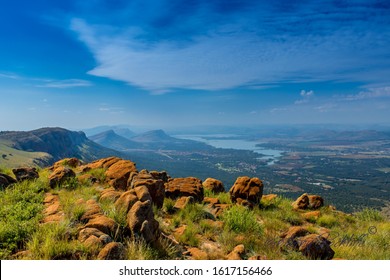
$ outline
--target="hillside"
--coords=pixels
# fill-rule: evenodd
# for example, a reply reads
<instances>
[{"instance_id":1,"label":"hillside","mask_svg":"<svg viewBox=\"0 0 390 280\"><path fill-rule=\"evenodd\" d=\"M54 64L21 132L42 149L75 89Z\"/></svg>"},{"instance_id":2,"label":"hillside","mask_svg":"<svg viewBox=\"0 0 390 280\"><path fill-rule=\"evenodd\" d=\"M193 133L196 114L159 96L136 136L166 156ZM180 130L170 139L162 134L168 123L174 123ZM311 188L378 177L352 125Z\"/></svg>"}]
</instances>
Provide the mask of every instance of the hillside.
<instances>
[{"instance_id":1,"label":"hillside","mask_svg":"<svg viewBox=\"0 0 390 280\"><path fill-rule=\"evenodd\" d=\"M302 194L294 201L268 192L259 178L240 176L232 186L224 186L219 180L210 178L203 180L194 177L172 178L165 171L138 170L134 162L114 157L109 157L85 164L74 158L65 159L55 163L52 167L37 172L30 169L18 170L20 181L7 184L7 180L13 181L10 170L3 170L4 174L0 174L0 259L177 259L181 260L196 259L262 260L267 259L390 259L390 222L376 210L366 209L358 213L348 214L336 210L332 203L315 194Z\"/></svg>"},{"instance_id":2,"label":"hillside","mask_svg":"<svg viewBox=\"0 0 390 280\"><path fill-rule=\"evenodd\" d=\"M105 147L123 152L145 152L149 154L154 151L164 150L169 151L207 151L212 149L212 147L201 142L171 137L162 130L155 130L149 131L127 138L122 136L115 130L108 130L95 135L89 136L89 139Z\"/></svg>"},{"instance_id":3,"label":"hillside","mask_svg":"<svg viewBox=\"0 0 390 280\"><path fill-rule=\"evenodd\" d=\"M37 130L27 131L4 131L0 132L0 142L5 152L11 148L16 154L22 155L19 159L15 158L13 166L23 164L23 157L28 159L26 162L32 162L39 166L45 166L65 157L77 157L85 161L90 161L102 157L117 155L121 154L116 151L108 149L88 139L83 132L70 131L62 128L42 128ZM16 149L20 152L15 152Z\"/></svg>"}]
</instances>

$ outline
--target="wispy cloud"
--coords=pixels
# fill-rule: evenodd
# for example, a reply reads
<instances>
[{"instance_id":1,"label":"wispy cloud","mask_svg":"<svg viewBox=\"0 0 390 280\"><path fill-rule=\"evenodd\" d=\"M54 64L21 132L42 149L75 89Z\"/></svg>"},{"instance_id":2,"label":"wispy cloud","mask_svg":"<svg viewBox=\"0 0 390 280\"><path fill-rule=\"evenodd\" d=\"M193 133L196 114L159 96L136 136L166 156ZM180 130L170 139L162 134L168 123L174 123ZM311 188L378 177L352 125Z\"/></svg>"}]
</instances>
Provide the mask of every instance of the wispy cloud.
<instances>
[{"instance_id":1,"label":"wispy cloud","mask_svg":"<svg viewBox=\"0 0 390 280\"><path fill-rule=\"evenodd\" d=\"M348 95L342 98L348 101L360 100L367 99L383 98L390 97L390 86L388 86L384 87L370 88L364 91L362 91L355 95Z\"/></svg>"},{"instance_id":2,"label":"wispy cloud","mask_svg":"<svg viewBox=\"0 0 390 280\"><path fill-rule=\"evenodd\" d=\"M88 87L93 85L90 81L78 79L68 79L66 80L58 80L54 81L50 80L43 84L37 85L37 87L50 88L56 88L61 89L77 87Z\"/></svg>"},{"instance_id":3,"label":"wispy cloud","mask_svg":"<svg viewBox=\"0 0 390 280\"><path fill-rule=\"evenodd\" d=\"M312 90L307 90L309 91L303 90L301 90L300 95L302 98L298 100L297 100L293 103L296 104L296 105L308 103L312 96L314 96L314 91Z\"/></svg>"},{"instance_id":4,"label":"wispy cloud","mask_svg":"<svg viewBox=\"0 0 390 280\"><path fill-rule=\"evenodd\" d=\"M70 27L92 52L97 63L96 67L90 70L89 74L121 81L161 94L171 90L184 88L188 89L217 90L245 86L250 87L254 85L262 87L272 84L287 82L332 81L356 81L366 83L381 82L389 71L389 59L385 56L390 39L387 35L390 31L383 23L388 21L385 16L386 11L364 0L360 3L335 5L327 1L312 2L307 5L295 4L287 5L282 1L274 6L254 1L244 1L239 5L225 5L225 7L204 1L183 5L178 1L162 2L158 13L146 8L143 20L133 12L140 8L140 1L135 1L130 5L122 7L127 13L110 13L110 18L116 16L121 25L113 25L103 21L98 24L92 24L87 19L75 18L71 21ZM133 15L132 20L122 16L129 13ZM321 12L325 7L328 13ZM347 20L348 24L339 24Z\"/></svg>"},{"instance_id":5,"label":"wispy cloud","mask_svg":"<svg viewBox=\"0 0 390 280\"><path fill-rule=\"evenodd\" d=\"M15 74L10 74L0 73L0 78L14 79L13 80L21 78L17 75Z\"/></svg>"}]
</instances>

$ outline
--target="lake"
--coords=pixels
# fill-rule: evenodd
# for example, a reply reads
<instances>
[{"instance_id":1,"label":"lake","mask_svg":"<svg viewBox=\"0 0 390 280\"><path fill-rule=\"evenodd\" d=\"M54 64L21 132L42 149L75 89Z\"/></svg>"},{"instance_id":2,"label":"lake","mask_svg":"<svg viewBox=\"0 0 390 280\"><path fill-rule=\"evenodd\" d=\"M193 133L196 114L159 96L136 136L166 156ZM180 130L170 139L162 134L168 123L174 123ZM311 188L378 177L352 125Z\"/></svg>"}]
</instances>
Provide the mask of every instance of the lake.
<instances>
[{"instance_id":1,"label":"lake","mask_svg":"<svg viewBox=\"0 0 390 280\"><path fill-rule=\"evenodd\" d=\"M261 142L257 142L240 139L231 139L236 135L225 135L217 134L215 135L176 135L173 137L184 139L192 140L196 141L203 142L216 148L230 149L243 150L250 150L263 156L259 157L264 160L270 160L267 165L271 165L276 162L278 158L282 156L283 151L279 150L270 149L264 148L260 146L255 146L262 143Z\"/></svg>"}]
</instances>

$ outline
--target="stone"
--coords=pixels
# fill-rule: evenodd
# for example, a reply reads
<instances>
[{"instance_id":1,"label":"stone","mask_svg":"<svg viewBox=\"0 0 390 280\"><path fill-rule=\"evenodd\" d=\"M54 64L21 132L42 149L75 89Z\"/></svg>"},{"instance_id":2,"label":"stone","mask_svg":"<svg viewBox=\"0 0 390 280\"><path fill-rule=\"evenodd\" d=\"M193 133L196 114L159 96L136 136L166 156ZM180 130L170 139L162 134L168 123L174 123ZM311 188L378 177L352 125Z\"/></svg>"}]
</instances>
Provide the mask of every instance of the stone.
<instances>
[{"instance_id":1,"label":"stone","mask_svg":"<svg viewBox=\"0 0 390 280\"><path fill-rule=\"evenodd\" d=\"M317 195L308 195L309 201L308 209L317 209L323 206L324 206L324 201L322 197Z\"/></svg>"},{"instance_id":2,"label":"stone","mask_svg":"<svg viewBox=\"0 0 390 280\"><path fill-rule=\"evenodd\" d=\"M125 258L125 248L123 244L118 242L110 242L100 251L97 257L97 259L102 260L124 260Z\"/></svg>"},{"instance_id":3,"label":"stone","mask_svg":"<svg viewBox=\"0 0 390 280\"><path fill-rule=\"evenodd\" d=\"M162 172L155 171L151 171L150 173L154 179L158 180L162 180L165 184L166 183L169 181L170 177L167 173L166 171L160 171Z\"/></svg>"},{"instance_id":4,"label":"stone","mask_svg":"<svg viewBox=\"0 0 390 280\"><path fill-rule=\"evenodd\" d=\"M72 178L75 178L76 176L75 172L71 169L66 167L61 166L56 169L54 169L53 173L48 176L49 182L50 187L53 188L57 186L61 186L63 184L68 180Z\"/></svg>"},{"instance_id":5,"label":"stone","mask_svg":"<svg viewBox=\"0 0 390 280\"><path fill-rule=\"evenodd\" d=\"M235 247L232 252L227 255L227 260L242 260L245 253L245 248L243 244L240 244Z\"/></svg>"},{"instance_id":6,"label":"stone","mask_svg":"<svg viewBox=\"0 0 390 280\"><path fill-rule=\"evenodd\" d=\"M194 198L191 196L187 196L189 197L180 197L176 202L174 205L174 208L178 210L184 209L188 204L194 203Z\"/></svg>"},{"instance_id":7,"label":"stone","mask_svg":"<svg viewBox=\"0 0 390 280\"><path fill-rule=\"evenodd\" d=\"M119 160L113 164L106 170L105 174L109 184L116 189L122 190L126 190L127 188L127 183L131 172L135 172L137 171L136 167L134 163L128 160Z\"/></svg>"},{"instance_id":8,"label":"stone","mask_svg":"<svg viewBox=\"0 0 390 280\"><path fill-rule=\"evenodd\" d=\"M314 219L315 220L319 218L321 214L321 212L319 211L312 211L310 212L302 213L302 216L304 219L309 221Z\"/></svg>"},{"instance_id":9,"label":"stone","mask_svg":"<svg viewBox=\"0 0 390 280\"><path fill-rule=\"evenodd\" d=\"M36 168L25 167L23 168L18 168L12 169L12 171L14 174L18 182L21 182L25 180L31 180L38 179L39 177L39 175L36 169Z\"/></svg>"},{"instance_id":10,"label":"stone","mask_svg":"<svg viewBox=\"0 0 390 280\"><path fill-rule=\"evenodd\" d=\"M315 234L310 234L303 237L299 238L299 246L298 250L305 256L310 259L317 260L327 260L332 259L335 253L330 246L331 242L322 236Z\"/></svg>"},{"instance_id":11,"label":"stone","mask_svg":"<svg viewBox=\"0 0 390 280\"><path fill-rule=\"evenodd\" d=\"M83 243L86 247L101 247L103 244L101 240L97 237L93 235L89 236Z\"/></svg>"},{"instance_id":12,"label":"stone","mask_svg":"<svg viewBox=\"0 0 390 280\"><path fill-rule=\"evenodd\" d=\"M191 259L198 260L207 260L208 258L208 254L200 249L195 247L192 247L187 249L188 254L193 258ZM187 252L183 253L186 254L186 253Z\"/></svg>"},{"instance_id":13,"label":"stone","mask_svg":"<svg viewBox=\"0 0 390 280\"><path fill-rule=\"evenodd\" d=\"M115 188L111 187L110 188L104 189L101 193L99 200L100 201L109 201L114 202L121 196L123 192L115 190Z\"/></svg>"},{"instance_id":14,"label":"stone","mask_svg":"<svg viewBox=\"0 0 390 280\"><path fill-rule=\"evenodd\" d=\"M307 194L308 193L304 193L293 202L292 205L295 210L303 210L308 208L309 204L309 198Z\"/></svg>"},{"instance_id":15,"label":"stone","mask_svg":"<svg viewBox=\"0 0 390 280\"><path fill-rule=\"evenodd\" d=\"M58 168L59 167L67 167L74 168L78 167L82 165L82 163L79 159L75 158L67 158L60 160L54 163L51 169L53 170Z\"/></svg>"},{"instance_id":16,"label":"stone","mask_svg":"<svg viewBox=\"0 0 390 280\"><path fill-rule=\"evenodd\" d=\"M117 162L121 160L120 158L116 157L107 157L109 158L105 158L94 161L93 162L86 165L80 166L80 168L79 168L81 172L85 172L90 170L93 169L98 169L100 168L107 169L112 165Z\"/></svg>"},{"instance_id":17,"label":"stone","mask_svg":"<svg viewBox=\"0 0 390 280\"><path fill-rule=\"evenodd\" d=\"M154 215L151 202L152 201L148 200L143 202L137 201L131 208L127 215L127 223L130 230L133 236L137 237L138 236L142 236L148 243L156 241L159 236L159 223L154 219Z\"/></svg>"},{"instance_id":18,"label":"stone","mask_svg":"<svg viewBox=\"0 0 390 280\"><path fill-rule=\"evenodd\" d=\"M230 197L233 203L237 202L238 198L248 201L254 205L258 205L261 199L263 192L263 183L259 178L255 177L252 178L245 176L241 177L238 177L236 181L232 187L229 192L230 193Z\"/></svg>"},{"instance_id":19,"label":"stone","mask_svg":"<svg viewBox=\"0 0 390 280\"><path fill-rule=\"evenodd\" d=\"M81 216L80 221L83 222L88 222L88 221L104 214L100 206L95 200L91 199L87 201L86 201L84 205L85 205L85 211L83 215Z\"/></svg>"},{"instance_id":20,"label":"stone","mask_svg":"<svg viewBox=\"0 0 390 280\"><path fill-rule=\"evenodd\" d=\"M176 199L180 197L187 196L192 196L196 202L202 202L204 197L204 191L201 180L194 177L188 177L186 178L176 178L169 180L169 182L165 184L165 196L172 199Z\"/></svg>"},{"instance_id":21,"label":"stone","mask_svg":"<svg viewBox=\"0 0 390 280\"><path fill-rule=\"evenodd\" d=\"M205 197L203 200L203 203L208 204L214 205L216 204L220 204L220 202L218 198Z\"/></svg>"},{"instance_id":22,"label":"stone","mask_svg":"<svg viewBox=\"0 0 390 280\"><path fill-rule=\"evenodd\" d=\"M138 198L134 190L130 190L123 193L122 194L115 202L114 205L116 209L117 212L121 212L128 213L128 212L135 203L136 202L138 201Z\"/></svg>"},{"instance_id":23,"label":"stone","mask_svg":"<svg viewBox=\"0 0 390 280\"><path fill-rule=\"evenodd\" d=\"M281 243L281 247L291 247L294 249L298 249L299 245L298 238L306 235L310 233L309 232L306 228L299 226L292 226L284 233L280 236L282 238Z\"/></svg>"},{"instance_id":24,"label":"stone","mask_svg":"<svg viewBox=\"0 0 390 280\"><path fill-rule=\"evenodd\" d=\"M85 226L85 228L95 228L101 231L106 234L111 236L116 233L117 225L114 220L105 216L101 215L102 216L98 216L88 221L88 222Z\"/></svg>"},{"instance_id":25,"label":"stone","mask_svg":"<svg viewBox=\"0 0 390 280\"><path fill-rule=\"evenodd\" d=\"M8 175L3 173L0 173L0 188L6 188L12 184L16 183L17 181L15 179Z\"/></svg>"},{"instance_id":26,"label":"stone","mask_svg":"<svg viewBox=\"0 0 390 280\"><path fill-rule=\"evenodd\" d=\"M219 180L212 178L207 178L202 184L205 190L206 189L211 191L214 193L224 193L225 191L225 189L223 183Z\"/></svg>"},{"instance_id":27,"label":"stone","mask_svg":"<svg viewBox=\"0 0 390 280\"><path fill-rule=\"evenodd\" d=\"M143 170L138 174L132 174L130 177L128 184L131 188L135 188L141 186L145 186L148 190L152 200L152 203L159 209L161 209L163 205L165 196L165 190L164 181L161 179L155 179L147 170Z\"/></svg>"},{"instance_id":28,"label":"stone","mask_svg":"<svg viewBox=\"0 0 390 280\"><path fill-rule=\"evenodd\" d=\"M98 238L103 244L106 244L113 241L112 240L111 237L103 232L95 228L83 228L85 229L81 229L78 235L78 240L82 243L86 241L90 236L94 236Z\"/></svg>"}]
</instances>

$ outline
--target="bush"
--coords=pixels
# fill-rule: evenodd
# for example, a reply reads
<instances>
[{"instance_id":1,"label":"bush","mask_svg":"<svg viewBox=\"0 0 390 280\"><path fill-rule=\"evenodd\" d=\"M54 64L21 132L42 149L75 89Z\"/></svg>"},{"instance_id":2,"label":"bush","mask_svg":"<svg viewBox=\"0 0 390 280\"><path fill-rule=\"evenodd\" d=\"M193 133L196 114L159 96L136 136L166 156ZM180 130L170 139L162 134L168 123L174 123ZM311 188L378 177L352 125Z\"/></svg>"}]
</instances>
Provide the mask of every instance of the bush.
<instances>
[{"instance_id":1,"label":"bush","mask_svg":"<svg viewBox=\"0 0 390 280\"><path fill-rule=\"evenodd\" d=\"M235 205L228 210L223 214L222 219L225 223L225 228L233 231L237 233L255 233L262 234L262 227L256 218L254 212L244 207Z\"/></svg>"}]
</instances>

